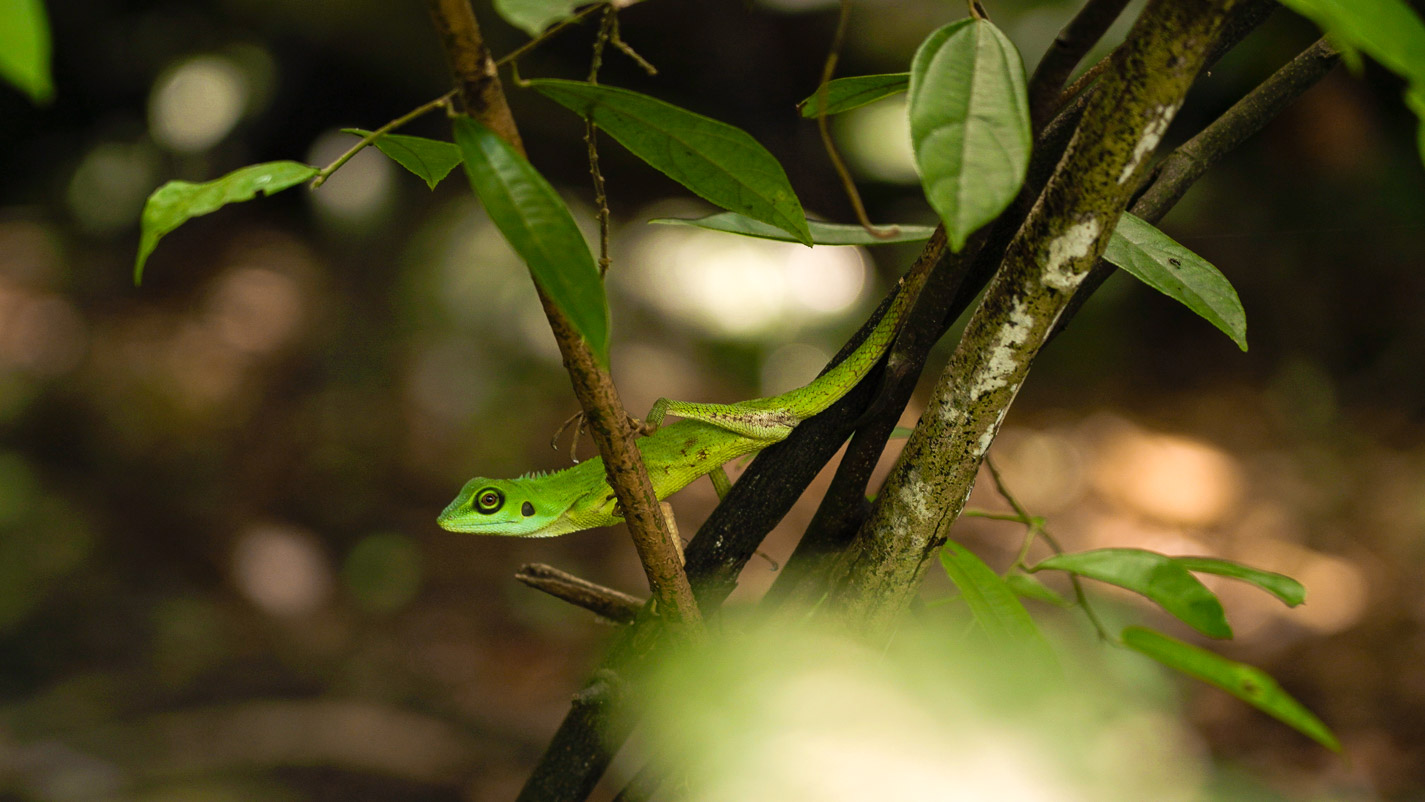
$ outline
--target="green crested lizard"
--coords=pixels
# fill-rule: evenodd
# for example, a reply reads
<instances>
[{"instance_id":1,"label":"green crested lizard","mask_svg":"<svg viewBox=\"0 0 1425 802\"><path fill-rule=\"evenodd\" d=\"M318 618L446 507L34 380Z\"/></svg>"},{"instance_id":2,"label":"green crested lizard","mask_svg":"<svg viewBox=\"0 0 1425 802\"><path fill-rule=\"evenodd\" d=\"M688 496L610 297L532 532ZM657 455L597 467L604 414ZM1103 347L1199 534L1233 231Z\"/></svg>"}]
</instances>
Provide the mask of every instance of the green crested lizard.
<instances>
[{"instance_id":1,"label":"green crested lizard","mask_svg":"<svg viewBox=\"0 0 1425 802\"><path fill-rule=\"evenodd\" d=\"M658 399L646 420L650 427L658 427L667 413L684 418L640 439L638 445L659 501L687 486L697 477L717 471L730 461L785 439L796 425L832 405L859 383L888 349L914 293L903 285L884 315L864 341L846 359L804 387L775 396L728 404L705 404ZM537 472L506 480L474 477L438 517L438 525L451 532L524 537L550 537L621 522L614 493L607 481L601 458L594 458L565 469L548 473Z\"/></svg>"}]
</instances>

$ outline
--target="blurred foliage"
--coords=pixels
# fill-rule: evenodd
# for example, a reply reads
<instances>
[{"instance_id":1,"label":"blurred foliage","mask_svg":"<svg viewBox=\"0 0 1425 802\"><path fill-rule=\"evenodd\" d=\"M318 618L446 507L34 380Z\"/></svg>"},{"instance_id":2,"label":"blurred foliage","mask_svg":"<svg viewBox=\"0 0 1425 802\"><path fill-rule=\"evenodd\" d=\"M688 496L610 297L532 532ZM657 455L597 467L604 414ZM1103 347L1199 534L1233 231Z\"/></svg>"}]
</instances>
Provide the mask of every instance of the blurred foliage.
<instances>
[{"instance_id":1,"label":"blurred foliage","mask_svg":"<svg viewBox=\"0 0 1425 802\"><path fill-rule=\"evenodd\" d=\"M566 464L546 443L574 405L525 273L459 181L429 189L370 150L312 195L298 189L196 219L163 240L141 292L130 283L143 198L166 180L205 181L248 163L285 158L323 165L349 144L343 126L375 127L447 90L445 68L424 11L393 3L146 2L50 2L55 98L43 109L6 88L0 104L0 797L22 799L510 799L609 632L586 616L509 581L521 562L545 561L626 591L640 590L641 572L620 531L533 542L463 538L438 531L433 517L470 473L509 474ZM1128 279L1113 279L1040 362L994 449L1011 487L1071 547L1132 546L1232 558L1301 578L1311 595L1295 612L1219 585L1240 640L1230 655L1267 669L1341 735L1349 765L1217 691L1194 689L1180 712L1201 736L1172 724L1237 798L1412 799L1425 789L1424 611L1416 582L1425 561L1424 325L1425 183L1398 80L1368 65L1360 78L1335 73L1196 187L1163 226L1231 278L1247 311L1254 345L1247 356L1186 310ZM755 251L655 236L648 217L701 215L669 180L611 146L603 152L618 240L611 280L614 371L630 409L664 396L731 401L802 382L916 252L913 244L852 258L834 249ZM809 211L840 221L852 219L812 126L795 108L814 89L834 21L824 4L647 1L621 15L621 35L661 70L656 78L611 52L602 78L741 126L777 155ZM1316 37L1310 25L1282 12L1202 80L1169 133L1168 145L1190 134ZM934 0L858 4L841 74L903 72L918 41L957 11ZM535 93L510 90L531 157L588 225L590 198L580 124ZM1075 4L988 2L989 12L1033 63ZM930 221L910 186L869 163L859 165L873 220ZM520 62L528 76L579 77L587 70L589 27L567 31ZM894 99L848 113L841 137L863 131L895 168ZM994 567L1008 563L1015 540L994 522L965 521L956 532ZM692 486L675 504L688 532L714 501L710 487ZM781 560L810 512L800 507L764 548ZM497 54L525 40L476 3ZM775 575L754 561L733 603L754 599ZM720 288L775 284L776 294L712 297L698 277ZM449 138L438 114L405 133ZM779 271L775 282L748 281L746 270Z\"/></svg>"}]
</instances>

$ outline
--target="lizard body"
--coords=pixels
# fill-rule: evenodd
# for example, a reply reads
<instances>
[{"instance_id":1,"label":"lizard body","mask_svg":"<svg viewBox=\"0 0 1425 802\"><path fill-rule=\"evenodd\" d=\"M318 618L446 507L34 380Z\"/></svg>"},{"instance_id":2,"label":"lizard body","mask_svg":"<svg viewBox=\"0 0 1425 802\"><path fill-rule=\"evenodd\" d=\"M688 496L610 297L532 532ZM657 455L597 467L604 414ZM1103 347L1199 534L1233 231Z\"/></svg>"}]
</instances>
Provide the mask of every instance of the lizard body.
<instances>
[{"instance_id":1,"label":"lizard body","mask_svg":"<svg viewBox=\"0 0 1425 802\"><path fill-rule=\"evenodd\" d=\"M659 501L704 475L717 470L733 459L757 451L786 438L798 423L826 409L857 385L888 349L913 295L903 287L865 341L843 361L807 385L779 395L729 404L706 404L658 399L646 420L657 427L668 413L684 418L640 439L637 443ZM503 480L474 477L438 517L439 526L453 532L526 537L549 537L621 522L613 491L608 483L601 458L593 458L566 469Z\"/></svg>"}]
</instances>

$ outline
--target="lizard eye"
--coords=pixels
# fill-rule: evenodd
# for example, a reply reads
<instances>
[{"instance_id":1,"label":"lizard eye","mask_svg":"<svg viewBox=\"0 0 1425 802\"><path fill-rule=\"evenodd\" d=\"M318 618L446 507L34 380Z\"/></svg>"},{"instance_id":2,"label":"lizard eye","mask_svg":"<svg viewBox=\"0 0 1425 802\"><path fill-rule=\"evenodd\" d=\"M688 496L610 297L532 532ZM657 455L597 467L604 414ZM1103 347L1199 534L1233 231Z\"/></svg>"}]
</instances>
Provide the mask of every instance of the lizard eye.
<instances>
[{"instance_id":1,"label":"lizard eye","mask_svg":"<svg viewBox=\"0 0 1425 802\"><path fill-rule=\"evenodd\" d=\"M475 510L483 514L490 514L499 510L503 504L504 500L504 496L499 490L492 488L487 488L478 492L475 497L474 506Z\"/></svg>"}]
</instances>

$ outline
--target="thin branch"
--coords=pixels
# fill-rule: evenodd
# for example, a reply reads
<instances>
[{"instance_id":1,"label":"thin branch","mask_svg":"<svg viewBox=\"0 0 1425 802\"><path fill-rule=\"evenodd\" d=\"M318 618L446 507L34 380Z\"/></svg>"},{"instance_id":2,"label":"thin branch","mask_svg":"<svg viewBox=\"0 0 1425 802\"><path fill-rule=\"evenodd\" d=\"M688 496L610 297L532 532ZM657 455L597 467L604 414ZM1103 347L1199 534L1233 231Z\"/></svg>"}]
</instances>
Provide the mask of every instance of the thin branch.
<instances>
[{"instance_id":1,"label":"thin branch","mask_svg":"<svg viewBox=\"0 0 1425 802\"><path fill-rule=\"evenodd\" d=\"M701 618L676 547L635 442L635 433L608 373L599 364L586 342L561 310L541 289L539 295L591 433L603 458L607 478L615 494L658 606L658 615L679 638L696 642L702 639ZM468 0L427 0L467 113L486 125L522 154L524 150L494 63L484 42Z\"/></svg>"},{"instance_id":2,"label":"thin branch","mask_svg":"<svg viewBox=\"0 0 1425 802\"><path fill-rule=\"evenodd\" d=\"M595 194L595 204L598 216L600 252L598 262L600 277L605 276L611 264L610 243L611 214L608 204L605 181L600 168L597 144L597 129L591 114L585 117L585 139L590 172ZM602 65L604 48L616 31L617 22L616 9L611 4L606 9L594 42L590 68L587 81L591 84L597 83L598 75Z\"/></svg>"},{"instance_id":3,"label":"thin branch","mask_svg":"<svg viewBox=\"0 0 1425 802\"><path fill-rule=\"evenodd\" d=\"M315 190L323 184L329 176L366 147L370 145L381 136L404 125L425 114L438 108L448 108L451 100L456 96L458 90L451 90L443 95L387 123L363 137L358 142L332 162L320 170L309 184L309 189Z\"/></svg>"},{"instance_id":4,"label":"thin branch","mask_svg":"<svg viewBox=\"0 0 1425 802\"><path fill-rule=\"evenodd\" d=\"M522 566L515 575L516 580L528 586L585 609L618 624L632 624L645 604L644 600L597 584L542 563L532 563Z\"/></svg>"},{"instance_id":5,"label":"thin branch","mask_svg":"<svg viewBox=\"0 0 1425 802\"><path fill-rule=\"evenodd\" d=\"M1059 103L1060 91L1078 63L1099 40L1121 13L1129 0L1089 0L1060 32L1043 56L1028 84L1028 95L1033 126L1036 131L1047 121Z\"/></svg>"},{"instance_id":6,"label":"thin branch","mask_svg":"<svg viewBox=\"0 0 1425 802\"><path fill-rule=\"evenodd\" d=\"M579 23L598 10L611 7L610 3L597 3L586 8L553 26L539 35L494 62L496 67L502 67L517 60L567 28Z\"/></svg>"}]
</instances>

